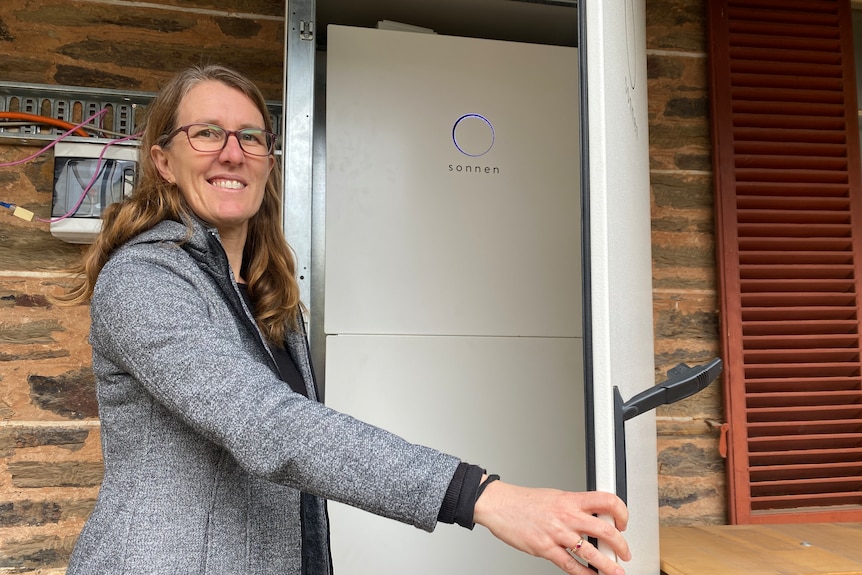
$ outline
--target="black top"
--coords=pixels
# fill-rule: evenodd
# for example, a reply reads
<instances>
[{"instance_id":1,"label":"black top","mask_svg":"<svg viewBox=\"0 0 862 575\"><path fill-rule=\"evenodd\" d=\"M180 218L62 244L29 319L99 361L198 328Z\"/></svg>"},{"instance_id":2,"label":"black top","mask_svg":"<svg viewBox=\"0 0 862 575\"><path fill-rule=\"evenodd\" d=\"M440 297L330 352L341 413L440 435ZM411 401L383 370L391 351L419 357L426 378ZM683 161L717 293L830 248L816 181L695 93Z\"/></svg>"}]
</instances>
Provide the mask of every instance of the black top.
<instances>
[{"instance_id":1,"label":"black top","mask_svg":"<svg viewBox=\"0 0 862 575\"><path fill-rule=\"evenodd\" d=\"M293 359L285 347L280 347L273 346L267 343L275 361L279 372L280 378L288 384L292 390L305 396L308 397L307 389L300 373ZM248 293L248 288L247 284L240 283L239 285L241 294L246 304L253 313L255 308L253 303Z\"/></svg>"}]
</instances>

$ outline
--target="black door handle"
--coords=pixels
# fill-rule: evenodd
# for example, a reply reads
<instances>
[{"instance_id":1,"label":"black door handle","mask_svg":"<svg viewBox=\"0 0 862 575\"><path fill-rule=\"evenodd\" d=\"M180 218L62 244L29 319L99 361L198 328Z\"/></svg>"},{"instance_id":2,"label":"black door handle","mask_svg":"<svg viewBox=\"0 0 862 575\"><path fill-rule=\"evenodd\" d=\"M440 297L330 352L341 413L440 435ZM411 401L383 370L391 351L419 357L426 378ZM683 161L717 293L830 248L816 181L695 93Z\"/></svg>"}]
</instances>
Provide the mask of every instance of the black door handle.
<instances>
[{"instance_id":1,"label":"black door handle","mask_svg":"<svg viewBox=\"0 0 862 575\"><path fill-rule=\"evenodd\" d=\"M691 396L705 388L719 376L722 370L722 360L717 358L706 364L692 367L685 364L680 364L668 371L668 379L635 395L628 401L624 402L618 387L614 386L614 421L615 443L616 486L616 494L627 503L627 482L625 432L625 421L662 405L673 403Z\"/></svg>"}]
</instances>

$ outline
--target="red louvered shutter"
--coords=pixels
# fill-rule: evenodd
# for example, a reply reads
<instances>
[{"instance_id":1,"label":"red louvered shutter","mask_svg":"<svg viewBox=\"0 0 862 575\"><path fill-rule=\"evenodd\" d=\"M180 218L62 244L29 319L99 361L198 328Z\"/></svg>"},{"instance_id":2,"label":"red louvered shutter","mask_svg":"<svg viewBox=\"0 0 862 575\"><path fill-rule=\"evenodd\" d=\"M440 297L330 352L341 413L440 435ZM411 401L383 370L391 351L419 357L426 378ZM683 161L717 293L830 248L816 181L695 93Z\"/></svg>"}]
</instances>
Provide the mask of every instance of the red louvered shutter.
<instances>
[{"instance_id":1,"label":"red louvered shutter","mask_svg":"<svg viewBox=\"0 0 862 575\"><path fill-rule=\"evenodd\" d=\"M724 362L724 397L729 428L728 464L730 523L862 521L862 367L859 318L862 265L862 209L850 0L709 0L712 117L721 326Z\"/></svg>"}]
</instances>

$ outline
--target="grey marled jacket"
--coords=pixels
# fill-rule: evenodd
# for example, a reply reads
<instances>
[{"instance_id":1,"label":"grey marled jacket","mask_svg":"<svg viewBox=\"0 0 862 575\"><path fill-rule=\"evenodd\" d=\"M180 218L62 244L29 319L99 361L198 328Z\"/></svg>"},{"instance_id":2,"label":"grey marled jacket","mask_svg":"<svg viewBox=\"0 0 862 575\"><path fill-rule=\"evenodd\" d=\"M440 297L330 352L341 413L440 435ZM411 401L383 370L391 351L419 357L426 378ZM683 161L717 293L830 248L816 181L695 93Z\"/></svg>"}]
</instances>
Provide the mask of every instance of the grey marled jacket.
<instances>
[{"instance_id":1,"label":"grey marled jacket","mask_svg":"<svg viewBox=\"0 0 862 575\"><path fill-rule=\"evenodd\" d=\"M115 252L100 274L91 304L93 365L97 380L105 474L96 506L76 544L67 575L135 574L170 575L324 575L332 572L324 498L336 500L431 531L458 459L408 442L385 431L329 409L316 400L304 335L292 331L286 345L303 375L312 400L297 394L277 377L275 364L238 292L216 232L195 222L191 240L182 244L188 230L183 224L168 221L139 236Z\"/></svg>"}]
</instances>

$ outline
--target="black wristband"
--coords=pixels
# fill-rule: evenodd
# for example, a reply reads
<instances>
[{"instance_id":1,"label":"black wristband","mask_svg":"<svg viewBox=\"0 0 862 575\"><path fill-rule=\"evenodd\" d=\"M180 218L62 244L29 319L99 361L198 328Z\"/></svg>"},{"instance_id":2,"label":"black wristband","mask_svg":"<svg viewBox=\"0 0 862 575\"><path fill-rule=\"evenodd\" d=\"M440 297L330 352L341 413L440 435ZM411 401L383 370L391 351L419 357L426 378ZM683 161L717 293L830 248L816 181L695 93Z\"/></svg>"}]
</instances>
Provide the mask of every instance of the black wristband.
<instances>
[{"instance_id":1,"label":"black wristband","mask_svg":"<svg viewBox=\"0 0 862 575\"><path fill-rule=\"evenodd\" d=\"M449 485L437 517L438 522L445 523L454 523L469 529L474 528L473 515L476 500L478 496L482 475L486 473L484 469L478 466L462 462L458 466Z\"/></svg>"},{"instance_id":2,"label":"black wristband","mask_svg":"<svg viewBox=\"0 0 862 575\"><path fill-rule=\"evenodd\" d=\"M473 529L474 525L473 516L475 504L478 494L478 489L482 475L486 473L484 469L475 465L469 465L467 468L461 490L459 495L455 513L454 522L459 525L468 529Z\"/></svg>"},{"instance_id":3,"label":"black wristband","mask_svg":"<svg viewBox=\"0 0 862 575\"><path fill-rule=\"evenodd\" d=\"M476 496L477 501L488 485L492 482L500 479L500 476L496 474L492 474L487 476L485 480L479 485L478 490Z\"/></svg>"}]
</instances>

